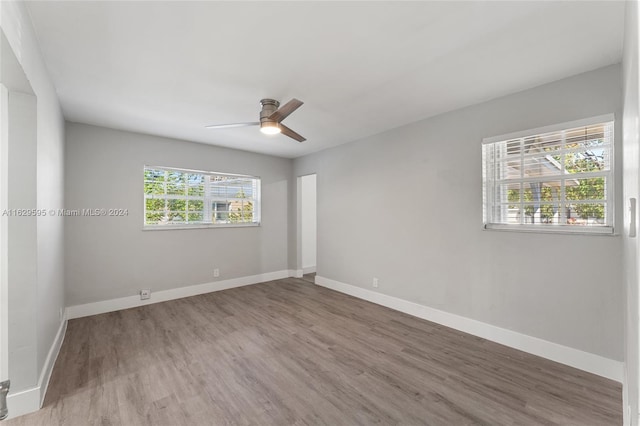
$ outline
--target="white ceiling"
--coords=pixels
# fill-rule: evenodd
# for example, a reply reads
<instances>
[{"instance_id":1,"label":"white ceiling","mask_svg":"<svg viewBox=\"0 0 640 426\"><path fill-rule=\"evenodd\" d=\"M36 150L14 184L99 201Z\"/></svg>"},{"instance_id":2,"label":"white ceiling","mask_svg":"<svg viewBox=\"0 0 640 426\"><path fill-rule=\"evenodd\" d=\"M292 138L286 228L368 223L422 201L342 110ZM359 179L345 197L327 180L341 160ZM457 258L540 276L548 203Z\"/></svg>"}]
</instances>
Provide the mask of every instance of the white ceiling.
<instances>
[{"instance_id":1,"label":"white ceiling","mask_svg":"<svg viewBox=\"0 0 640 426\"><path fill-rule=\"evenodd\" d=\"M179 2L84 2L44 1L27 4L67 120L141 132L293 158L347 142L425 118L621 61L625 2L363 2ZM204 125L258 120L260 98L272 97L284 103L294 96L306 103L284 122L309 140L301 144L282 135L267 137L255 127L209 130Z\"/></svg>"}]
</instances>

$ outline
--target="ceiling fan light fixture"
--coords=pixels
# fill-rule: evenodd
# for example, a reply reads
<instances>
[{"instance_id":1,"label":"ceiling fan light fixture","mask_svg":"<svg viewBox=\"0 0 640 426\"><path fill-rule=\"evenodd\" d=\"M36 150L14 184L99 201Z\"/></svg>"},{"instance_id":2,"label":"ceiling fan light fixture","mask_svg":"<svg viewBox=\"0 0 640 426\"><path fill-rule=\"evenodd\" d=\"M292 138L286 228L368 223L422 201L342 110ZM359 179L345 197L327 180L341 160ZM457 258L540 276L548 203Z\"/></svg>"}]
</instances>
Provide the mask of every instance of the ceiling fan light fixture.
<instances>
[{"instance_id":1,"label":"ceiling fan light fixture","mask_svg":"<svg viewBox=\"0 0 640 426\"><path fill-rule=\"evenodd\" d=\"M237 127L256 126L260 125L260 131L264 134L270 135L281 134L302 143L307 139L302 136L285 125L280 123L301 106L303 102L294 98L281 107L279 101L272 99L262 99L260 102L262 108L259 115L260 122L248 122L210 125L205 127L211 129L220 129Z\"/></svg>"},{"instance_id":2,"label":"ceiling fan light fixture","mask_svg":"<svg viewBox=\"0 0 640 426\"><path fill-rule=\"evenodd\" d=\"M276 122L265 121L260 124L260 131L265 134L270 135L274 135L280 133L281 133L281 129L278 123Z\"/></svg>"}]
</instances>

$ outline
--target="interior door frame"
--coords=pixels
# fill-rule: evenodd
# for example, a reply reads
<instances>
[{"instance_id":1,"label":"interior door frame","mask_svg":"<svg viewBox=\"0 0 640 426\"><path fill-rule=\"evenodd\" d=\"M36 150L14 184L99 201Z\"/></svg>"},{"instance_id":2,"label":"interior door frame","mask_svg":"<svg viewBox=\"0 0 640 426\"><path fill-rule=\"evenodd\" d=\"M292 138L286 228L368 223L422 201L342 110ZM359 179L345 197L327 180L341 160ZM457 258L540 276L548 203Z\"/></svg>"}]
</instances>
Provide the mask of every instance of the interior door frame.
<instances>
[{"instance_id":1,"label":"interior door frame","mask_svg":"<svg viewBox=\"0 0 640 426\"><path fill-rule=\"evenodd\" d=\"M4 213L8 205L8 141L9 137L8 126L8 104L9 90L0 82L0 381L9 380L9 358L8 341L9 327L8 304L8 271L7 267L8 251L8 216Z\"/></svg>"},{"instance_id":2,"label":"interior door frame","mask_svg":"<svg viewBox=\"0 0 640 426\"><path fill-rule=\"evenodd\" d=\"M302 224L304 219L303 214L303 179L311 176L315 176L315 185L316 221L316 228L315 232L316 244L316 256L315 254L316 262L315 269L317 270L317 172L311 172L297 177L297 267L296 276L302 277L305 272L304 266L303 237L303 231Z\"/></svg>"}]
</instances>

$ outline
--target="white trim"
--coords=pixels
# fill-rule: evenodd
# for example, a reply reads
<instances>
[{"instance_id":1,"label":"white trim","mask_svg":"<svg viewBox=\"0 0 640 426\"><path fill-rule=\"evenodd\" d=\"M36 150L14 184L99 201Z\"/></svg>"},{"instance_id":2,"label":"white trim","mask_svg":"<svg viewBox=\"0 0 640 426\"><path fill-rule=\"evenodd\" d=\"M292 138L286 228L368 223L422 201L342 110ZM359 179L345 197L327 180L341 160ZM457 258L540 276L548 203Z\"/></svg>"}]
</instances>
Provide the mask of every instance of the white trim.
<instances>
[{"instance_id":1,"label":"white trim","mask_svg":"<svg viewBox=\"0 0 640 426\"><path fill-rule=\"evenodd\" d=\"M498 343L560 363L620 382L623 380L623 369L624 363L534 337L426 306L330 279L316 275L315 281L318 285L378 304L417 317L424 319Z\"/></svg>"},{"instance_id":2,"label":"white trim","mask_svg":"<svg viewBox=\"0 0 640 426\"><path fill-rule=\"evenodd\" d=\"M316 265L308 267L303 267L303 274L315 273L316 271Z\"/></svg>"},{"instance_id":3,"label":"white trim","mask_svg":"<svg viewBox=\"0 0 640 426\"><path fill-rule=\"evenodd\" d=\"M485 223L483 229L487 230L536 233L563 234L592 235L617 236L613 226L591 226L569 225L561 225L557 224L547 225L531 225L509 224Z\"/></svg>"},{"instance_id":4,"label":"white trim","mask_svg":"<svg viewBox=\"0 0 640 426\"><path fill-rule=\"evenodd\" d=\"M8 338L9 332L8 279L8 217L4 215L0 218L0 381L9 379L9 349ZM8 205L8 118L8 90L4 85L0 84L0 209L4 211Z\"/></svg>"},{"instance_id":5,"label":"white trim","mask_svg":"<svg viewBox=\"0 0 640 426\"><path fill-rule=\"evenodd\" d=\"M39 378L37 386L29 389L19 391L15 393L10 392L7 398L7 404L9 411L8 419L13 418L39 410L43 404L52 372L66 333L67 319L63 318L55 338L49 351Z\"/></svg>"},{"instance_id":6,"label":"white trim","mask_svg":"<svg viewBox=\"0 0 640 426\"><path fill-rule=\"evenodd\" d=\"M142 231L157 231L180 230L202 229L225 228L236 228L259 227L262 225L258 222L254 222L250 223L240 223L218 224L207 224L205 223L189 225L143 225Z\"/></svg>"},{"instance_id":7,"label":"white trim","mask_svg":"<svg viewBox=\"0 0 640 426\"><path fill-rule=\"evenodd\" d=\"M631 419L631 406L628 400L629 394L628 383L629 385L628 369L628 365L626 362L623 367L622 395L623 419L623 426L629 426Z\"/></svg>"},{"instance_id":8,"label":"white trim","mask_svg":"<svg viewBox=\"0 0 640 426\"><path fill-rule=\"evenodd\" d=\"M614 121L616 116L612 113L602 115L583 119L554 124L537 128L519 131L506 134L483 138L482 140L482 144L488 144L512 139L516 139L528 136L553 132L573 128Z\"/></svg>"},{"instance_id":9,"label":"white trim","mask_svg":"<svg viewBox=\"0 0 640 426\"><path fill-rule=\"evenodd\" d=\"M39 379L40 399L38 408L42 407L48 387L53 369L66 334L67 320L64 315L58 331L47 356Z\"/></svg>"},{"instance_id":10,"label":"white trim","mask_svg":"<svg viewBox=\"0 0 640 426\"><path fill-rule=\"evenodd\" d=\"M7 404L9 412L7 419L13 418L37 411L40 407L40 386L31 388L14 393L10 393L7 397Z\"/></svg>"},{"instance_id":11,"label":"white trim","mask_svg":"<svg viewBox=\"0 0 640 426\"><path fill-rule=\"evenodd\" d=\"M158 169L166 171L174 171L190 173L195 174L205 174L218 176L229 177L250 178L257 179L261 179L260 176L251 175L220 172L191 169L166 166L160 166L144 165L144 168Z\"/></svg>"},{"instance_id":12,"label":"white trim","mask_svg":"<svg viewBox=\"0 0 640 426\"><path fill-rule=\"evenodd\" d=\"M295 275L295 271L289 270L271 272L255 275L176 288L154 292L152 288L151 298L146 300L140 300L139 295L130 296L79 305L66 307L66 315L68 319L72 319L105 313L172 300L202 294L269 281L286 278Z\"/></svg>"},{"instance_id":13,"label":"white trim","mask_svg":"<svg viewBox=\"0 0 640 426\"><path fill-rule=\"evenodd\" d=\"M302 269L298 269L294 271L294 275L293 276L297 278L302 278L304 274L304 270Z\"/></svg>"}]
</instances>

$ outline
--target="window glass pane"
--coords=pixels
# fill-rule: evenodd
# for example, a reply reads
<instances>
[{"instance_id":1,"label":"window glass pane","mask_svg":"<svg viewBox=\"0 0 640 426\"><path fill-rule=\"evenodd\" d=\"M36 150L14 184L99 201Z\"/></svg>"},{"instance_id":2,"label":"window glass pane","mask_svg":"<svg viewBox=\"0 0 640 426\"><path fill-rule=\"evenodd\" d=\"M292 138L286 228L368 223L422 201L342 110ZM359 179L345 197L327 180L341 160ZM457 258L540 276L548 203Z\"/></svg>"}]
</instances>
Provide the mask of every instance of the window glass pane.
<instances>
[{"instance_id":1,"label":"window glass pane","mask_svg":"<svg viewBox=\"0 0 640 426\"><path fill-rule=\"evenodd\" d=\"M188 206L188 210L191 211L203 211L204 207L204 201L202 200L189 200Z\"/></svg>"},{"instance_id":2,"label":"window glass pane","mask_svg":"<svg viewBox=\"0 0 640 426\"><path fill-rule=\"evenodd\" d=\"M521 139L514 139L516 140L511 140L503 142L499 142L500 148L506 152L504 152L506 156L515 156L519 157L521 149Z\"/></svg>"},{"instance_id":3,"label":"window glass pane","mask_svg":"<svg viewBox=\"0 0 640 426\"><path fill-rule=\"evenodd\" d=\"M167 206L169 211L185 211L186 209L186 200L180 199L168 199L167 202Z\"/></svg>"},{"instance_id":4,"label":"window glass pane","mask_svg":"<svg viewBox=\"0 0 640 426\"><path fill-rule=\"evenodd\" d=\"M561 214L560 210L561 206L560 204L541 204L539 208L539 219L542 224L556 224L560 223L560 218ZM534 218L537 216L538 212L534 211Z\"/></svg>"},{"instance_id":5,"label":"window glass pane","mask_svg":"<svg viewBox=\"0 0 640 426\"><path fill-rule=\"evenodd\" d=\"M229 219L229 213L225 211L219 211L213 215L213 217L212 221L215 223L228 223Z\"/></svg>"},{"instance_id":6,"label":"window glass pane","mask_svg":"<svg viewBox=\"0 0 640 426\"><path fill-rule=\"evenodd\" d=\"M149 169L145 169L144 189L146 194L164 195L164 190L165 174L164 170Z\"/></svg>"},{"instance_id":7,"label":"window glass pane","mask_svg":"<svg viewBox=\"0 0 640 426\"><path fill-rule=\"evenodd\" d=\"M177 223L183 223L185 220L185 212L175 211L169 211L167 215L168 221L168 222Z\"/></svg>"},{"instance_id":8,"label":"window glass pane","mask_svg":"<svg viewBox=\"0 0 640 426\"><path fill-rule=\"evenodd\" d=\"M188 221L191 222L202 222L204 218L204 216L202 212L195 213L189 212L188 215Z\"/></svg>"},{"instance_id":9,"label":"window glass pane","mask_svg":"<svg viewBox=\"0 0 640 426\"><path fill-rule=\"evenodd\" d=\"M165 202L164 199L146 199L145 202L147 211L163 211L165 206Z\"/></svg>"},{"instance_id":10,"label":"window glass pane","mask_svg":"<svg viewBox=\"0 0 640 426\"><path fill-rule=\"evenodd\" d=\"M540 187L540 200L545 201L556 201L560 202L561 196L561 181L557 180L558 181L545 181L538 184ZM531 183L528 186L532 187L536 185ZM536 201L535 199L531 201Z\"/></svg>"},{"instance_id":11,"label":"window glass pane","mask_svg":"<svg viewBox=\"0 0 640 426\"><path fill-rule=\"evenodd\" d=\"M253 204L249 201L240 200L242 201L233 201L230 205L230 209L229 220L234 223L243 223L252 222L253 216Z\"/></svg>"},{"instance_id":12,"label":"window glass pane","mask_svg":"<svg viewBox=\"0 0 640 426\"><path fill-rule=\"evenodd\" d=\"M257 206L259 202L260 180L256 178L209 173L197 173L173 169L144 167L145 225L196 224L215 224L258 223Z\"/></svg>"},{"instance_id":13,"label":"window glass pane","mask_svg":"<svg viewBox=\"0 0 640 426\"><path fill-rule=\"evenodd\" d=\"M602 125L589 126L582 128L573 129L566 131L565 138L566 136L566 149L581 148L591 148L602 147L606 142L607 132L608 134L607 125Z\"/></svg>"},{"instance_id":14,"label":"window glass pane","mask_svg":"<svg viewBox=\"0 0 640 426\"><path fill-rule=\"evenodd\" d=\"M506 216L504 216L501 222L508 224L520 224L521 222L522 211L519 206L513 205L509 205L506 211Z\"/></svg>"},{"instance_id":15,"label":"window glass pane","mask_svg":"<svg viewBox=\"0 0 640 426\"><path fill-rule=\"evenodd\" d=\"M533 153L550 154L561 149L562 149L562 134L557 132L542 135L538 135L524 138L524 153L527 154Z\"/></svg>"},{"instance_id":16,"label":"window glass pane","mask_svg":"<svg viewBox=\"0 0 640 426\"><path fill-rule=\"evenodd\" d=\"M606 200L605 184L606 182L606 177L594 177L596 178L578 179L567 179L565 182L566 187L565 191L567 200Z\"/></svg>"},{"instance_id":17,"label":"window glass pane","mask_svg":"<svg viewBox=\"0 0 640 426\"><path fill-rule=\"evenodd\" d=\"M601 148L596 148L596 149L574 152L568 152L565 157L565 166L567 173L576 174L574 173L594 172L606 170L605 153L605 149Z\"/></svg>"},{"instance_id":18,"label":"window glass pane","mask_svg":"<svg viewBox=\"0 0 640 426\"><path fill-rule=\"evenodd\" d=\"M493 212L496 219L496 223L507 224L520 224L522 215L520 206L516 204L503 204L499 205L496 205Z\"/></svg>"},{"instance_id":19,"label":"window glass pane","mask_svg":"<svg viewBox=\"0 0 640 426\"><path fill-rule=\"evenodd\" d=\"M205 180L205 176L197 174L189 174L187 178L188 186L188 196L204 196L205 188L204 190Z\"/></svg>"},{"instance_id":20,"label":"window glass pane","mask_svg":"<svg viewBox=\"0 0 640 426\"><path fill-rule=\"evenodd\" d=\"M483 145L483 212L486 224L561 225L607 226L612 228L612 188L608 187L612 181L613 122L609 122L495 142Z\"/></svg>"},{"instance_id":21,"label":"window glass pane","mask_svg":"<svg viewBox=\"0 0 640 426\"><path fill-rule=\"evenodd\" d=\"M496 175L501 179L517 179L521 178L521 159L519 155L514 157L513 156L507 157L503 160L496 163Z\"/></svg>"},{"instance_id":22,"label":"window glass pane","mask_svg":"<svg viewBox=\"0 0 640 426\"><path fill-rule=\"evenodd\" d=\"M148 224L159 224L162 219L163 215L163 214L155 212L147 212L145 215L145 223Z\"/></svg>"},{"instance_id":23,"label":"window glass pane","mask_svg":"<svg viewBox=\"0 0 640 426\"><path fill-rule=\"evenodd\" d=\"M562 168L560 160L549 154L543 152L541 153L537 153L533 155L529 155L523 158L524 178L536 178L543 179L550 176L556 176L562 174Z\"/></svg>"},{"instance_id":24,"label":"window glass pane","mask_svg":"<svg viewBox=\"0 0 640 426\"><path fill-rule=\"evenodd\" d=\"M516 182L517 183L509 183L499 184L495 186L493 195L496 203L500 203L511 202L519 203L521 194L520 183Z\"/></svg>"},{"instance_id":25,"label":"window glass pane","mask_svg":"<svg viewBox=\"0 0 640 426\"><path fill-rule=\"evenodd\" d=\"M185 183L185 174L181 172L169 171L167 178L167 186L166 193L169 195L185 195L186 184Z\"/></svg>"},{"instance_id":26,"label":"window glass pane","mask_svg":"<svg viewBox=\"0 0 640 426\"><path fill-rule=\"evenodd\" d=\"M237 199L242 197L247 199L251 199L253 196L252 186L253 186L251 181L245 179L240 182L239 183L239 187L240 191L236 195Z\"/></svg>"},{"instance_id":27,"label":"window glass pane","mask_svg":"<svg viewBox=\"0 0 640 426\"><path fill-rule=\"evenodd\" d=\"M606 206L604 203L572 203L567 206L567 223L571 225L596 226L602 226L606 224L605 222Z\"/></svg>"}]
</instances>

